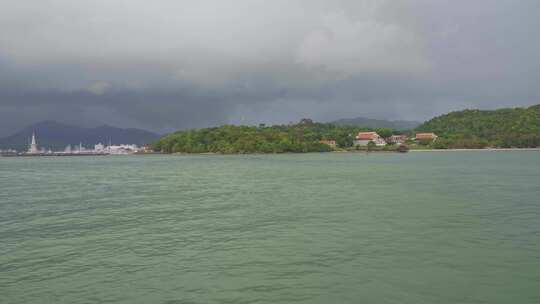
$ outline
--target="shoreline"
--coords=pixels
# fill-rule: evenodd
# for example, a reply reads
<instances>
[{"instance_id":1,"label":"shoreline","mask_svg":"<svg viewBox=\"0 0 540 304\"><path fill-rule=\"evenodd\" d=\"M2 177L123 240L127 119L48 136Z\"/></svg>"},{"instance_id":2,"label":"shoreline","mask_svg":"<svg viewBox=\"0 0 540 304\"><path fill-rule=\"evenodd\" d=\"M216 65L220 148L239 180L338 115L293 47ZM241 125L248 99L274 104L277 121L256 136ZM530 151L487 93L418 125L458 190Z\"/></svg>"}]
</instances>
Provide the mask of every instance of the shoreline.
<instances>
[{"instance_id":1,"label":"shoreline","mask_svg":"<svg viewBox=\"0 0 540 304\"><path fill-rule=\"evenodd\" d=\"M495 148L473 149L469 149L465 148L463 149L410 149L409 152L482 152L480 151L489 152L499 152L520 151L540 151L540 148Z\"/></svg>"},{"instance_id":2,"label":"shoreline","mask_svg":"<svg viewBox=\"0 0 540 304\"><path fill-rule=\"evenodd\" d=\"M369 154L373 153L378 154L406 154L410 152L500 152L523 151L540 151L540 147L538 148L496 148L474 149L410 149L408 152L404 153L396 151L369 151L369 152L360 150L358 151L344 151L336 150L338 151L320 152L303 152L295 153L291 152L281 153L234 153L228 154L211 152L199 153L183 153L179 152L173 153L159 153L162 155L178 155L182 156L189 155L200 155L202 156L225 155L283 155L287 154L291 155L314 154L324 154L328 153L343 154Z\"/></svg>"},{"instance_id":3,"label":"shoreline","mask_svg":"<svg viewBox=\"0 0 540 304\"><path fill-rule=\"evenodd\" d=\"M373 154L371 153L380 154L406 154L410 152L501 152L524 151L533 151L540 152L540 147L536 148L496 148L474 149L410 149L408 152L404 153L396 151L355 151L345 151L341 150L325 152L306 152L294 153L290 152L284 153L235 153L227 154L210 152L200 153L163 153L159 152L149 153L142 153L126 154L125 156L161 155L182 156L196 155L203 156L249 155L276 155L291 154L293 155L310 154L341 153L346 154ZM54 156L73 156L71 155L0 155L2 157L28 157L35 156L39 157ZM102 154L97 154L93 155L85 154L83 155L72 155L75 156L105 156Z\"/></svg>"}]
</instances>

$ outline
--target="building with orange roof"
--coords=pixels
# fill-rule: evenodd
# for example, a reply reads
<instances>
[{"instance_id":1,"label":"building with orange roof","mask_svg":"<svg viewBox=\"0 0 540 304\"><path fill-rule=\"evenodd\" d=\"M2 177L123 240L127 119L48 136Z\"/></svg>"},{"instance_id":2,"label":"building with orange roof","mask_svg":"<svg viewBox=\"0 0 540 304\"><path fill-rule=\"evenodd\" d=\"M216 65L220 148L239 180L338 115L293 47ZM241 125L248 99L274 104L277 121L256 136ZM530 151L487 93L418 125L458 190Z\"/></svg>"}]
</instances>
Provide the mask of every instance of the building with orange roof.
<instances>
[{"instance_id":1,"label":"building with orange roof","mask_svg":"<svg viewBox=\"0 0 540 304\"><path fill-rule=\"evenodd\" d=\"M331 147L332 148L336 148L337 146L336 141L334 140L320 140L319 143L325 144Z\"/></svg>"},{"instance_id":2,"label":"building with orange roof","mask_svg":"<svg viewBox=\"0 0 540 304\"><path fill-rule=\"evenodd\" d=\"M415 140L420 141L435 141L438 137L436 134L431 132L432 133L417 133L415 137Z\"/></svg>"},{"instance_id":3,"label":"building with orange roof","mask_svg":"<svg viewBox=\"0 0 540 304\"><path fill-rule=\"evenodd\" d=\"M355 146L366 146L370 143L368 142L373 142L378 146L384 146L387 144L385 140L378 134L375 132L359 132L355 138L353 142L354 147Z\"/></svg>"}]
</instances>

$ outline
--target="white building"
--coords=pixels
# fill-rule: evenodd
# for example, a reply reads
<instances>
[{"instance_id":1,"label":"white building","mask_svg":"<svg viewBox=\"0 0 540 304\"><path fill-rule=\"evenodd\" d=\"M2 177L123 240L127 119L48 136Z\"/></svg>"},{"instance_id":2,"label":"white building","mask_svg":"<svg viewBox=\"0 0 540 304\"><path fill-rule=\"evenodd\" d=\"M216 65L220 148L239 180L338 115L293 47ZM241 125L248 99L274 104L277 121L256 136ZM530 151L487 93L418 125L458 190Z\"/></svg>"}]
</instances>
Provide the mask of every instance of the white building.
<instances>
[{"instance_id":1,"label":"white building","mask_svg":"<svg viewBox=\"0 0 540 304\"><path fill-rule=\"evenodd\" d=\"M107 152L111 154L118 155L130 154L138 152L140 149L137 145L131 144L133 145L127 144L122 144L120 145L111 145L106 148Z\"/></svg>"},{"instance_id":2,"label":"white building","mask_svg":"<svg viewBox=\"0 0 540 304\"><path fill-rule=\"evenodd\" d=\"M97 152L104 152L105 150L105 146L101 143L97 143L99 144L95 144L94 147L94 151Z\"/></svg>"},{"instance_id":3,"label":"white building","mask_svg":"<svg viewBox=\"0 0 540 304\"><path fill-rule=\"evenodd\" d=\"M35 131L32 135L31 142L30 147L29 145L28 153L35 154L40 152L38 148L37 141L36 143Z\"/></svg>"},{"instance_id":4,"label":"white building","mask_svg":"<svg viewBox=\"0 0 540 304\"><path fill-rule=\"evenodd\" d=\"M407 139L407 136L405 135L393 135L385 139L387 143L393 143L391 144L401 145L405 143Z\"/></svg>"}]
</instances>

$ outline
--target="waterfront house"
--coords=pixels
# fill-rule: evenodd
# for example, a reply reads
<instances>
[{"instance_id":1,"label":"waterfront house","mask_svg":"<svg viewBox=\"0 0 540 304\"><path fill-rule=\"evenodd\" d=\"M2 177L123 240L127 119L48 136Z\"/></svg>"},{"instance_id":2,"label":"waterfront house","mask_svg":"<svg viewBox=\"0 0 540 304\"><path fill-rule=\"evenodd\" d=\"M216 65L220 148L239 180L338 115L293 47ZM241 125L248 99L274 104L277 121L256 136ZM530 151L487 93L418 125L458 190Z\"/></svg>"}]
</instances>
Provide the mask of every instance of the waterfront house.
<instances>
[{"instance_id":1,"label":"waterfront house","mask_svg":"<svg viewBox=\"0 0 540 304\"><path fill-rule=\"evenodd\" d=\"M385 146L386 142L380 135L375 132L359 132L354 141L353 140L353 145L356 146L367 146L369 142L374 142L376 146Z\"/></svg>"},{"instance_id":2,"label":"waterfront house","mask_svg":"<svg viewBox=\"0 0 540 304\"><path fill-rule=\"evenodd\" d=\"M328 145L329 146L334 149L335 148L337 147L336 141L334 140L323 140L319 141L319 143Z\"/></svg>"},{"instance_id":3,"label":"waterfront house","mask_svg":"<svg viewBox=\"0 0 540 304\"><path fill-rule=\"evenodd\" d=\"M142 152L148 153L153 152L153 148L152 145L148 144L145 144L142 149Z\"/></svg>"},{"instance_id":4,"label":"waterfront house","mask_svg":"<svg viewBox=\"0 0 540 304\"><path fill-rule=\"evenodd\" d=\"M418 141L434 141L439 137L434 133L417 133L415 137L415 140Z\"/></svg>"},{"instance_id":5,"label":"waterfront house","mask_svg":"<svg viewBox=\"0 0 540 304\"><path fill-rule=\"evenodd\" d=\"M407 139L407 136L405 135L393 135L385 139L387 143L395 144L399 145L404 144Z\"/></svg>"}]
</instances>

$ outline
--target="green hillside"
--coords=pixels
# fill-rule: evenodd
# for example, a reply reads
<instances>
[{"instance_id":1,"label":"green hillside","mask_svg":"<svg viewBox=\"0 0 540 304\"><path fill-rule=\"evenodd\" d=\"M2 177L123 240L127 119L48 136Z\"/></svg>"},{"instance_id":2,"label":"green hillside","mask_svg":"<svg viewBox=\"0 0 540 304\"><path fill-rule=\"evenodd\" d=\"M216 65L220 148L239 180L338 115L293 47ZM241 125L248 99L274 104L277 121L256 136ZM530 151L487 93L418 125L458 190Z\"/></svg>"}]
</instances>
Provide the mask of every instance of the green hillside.
<instances>
[{"instance_id":1,"label":"green hillside","mask_svg":"<svg viewBox=\"0 0 540 304\"><path fill-rule=\"evenodd\" d=\"M153 144L154 150L169 153L243 153L323 152L332 150L329 146L319 143L320 140L335 140L339 148L351 147L355 135L360 131L375 131L384 138L394 134L400 134L400 131L386 128L371 129L353 126L322 123L316 123L308 119L303 119L300 123L291 125L260 126L239 126L227 125L211 128L179 131L163 137ZM435 132L439 137L435 142L418 143L439 149L452 148L518 147L523 148L540 146L540 104L527 108L503 109L490 111L470 110L454 112L434 118L411 131L403 132L410 136L415 132Z\"/></svg>"},{"instance_id":2,"label":"green hillside","mask_svg":"<svg viewBox=\"0 0 540 304\"><path fill-rule=\"evenodd\" d=\"M338 126L331 124L313 122L309 119L303 119L300 123L292 125L285 125L267 126L263 125L255 126L240 126L226 125L213 128L179 131L163 137L152 145L154 150L169 153L179 152L184 153L224 153L228 154L237 153L281 153L290 152L294 153L307 152L324 152L332 150L328 145L319 143L320 140L335 140L339 147L351 147L354 136L361 130L370 130L370 129L347 126ZM386 137L400 132L388 129L375 129L380 134Z\"/></svg>"},{"instance_id":3,"label":"green hillside","mask_svg":"<svg viewBox=\"0 0 540 304\"><path fill-rule=\"evenodd\" d=\"M435 132L440 138L433 144L435 148L471 148L494 147L536 147L540 146L540 104L526 108L509 108L494 110L468 110L453 112L434 118L417 127L414 131L421 132Z\"/></svg>"}]
</instances>

